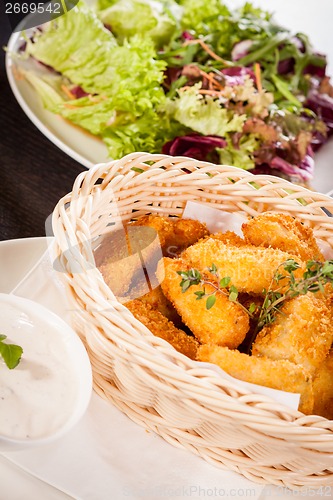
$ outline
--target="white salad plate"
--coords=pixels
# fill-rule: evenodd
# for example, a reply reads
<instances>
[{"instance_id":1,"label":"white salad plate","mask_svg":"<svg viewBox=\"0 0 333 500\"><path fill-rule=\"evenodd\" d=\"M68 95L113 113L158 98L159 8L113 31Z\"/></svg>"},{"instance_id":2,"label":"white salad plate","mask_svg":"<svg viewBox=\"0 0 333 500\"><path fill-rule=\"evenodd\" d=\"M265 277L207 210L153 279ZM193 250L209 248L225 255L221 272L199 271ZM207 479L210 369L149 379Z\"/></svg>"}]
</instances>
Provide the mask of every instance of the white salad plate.
<instances>
[{"instance_id":1,"label":"white salad plate","mask_svg":"<svg viewBox=\"0 0 333 500\"><path fill-rule=\"evenodd\" d=\"M39 97L27 81L19 77L16 68L15 54L18 50L22 42L21 33L17 32L12 35L8 42L8 48L6 58L6 67L9 83L16 98L25 113L34 124L44 135L64 152L88 169L94 164L106 161L108 157L107 149L102 141L60 117L51 113L44 108ZM275 13L275 18L280 24L289 28L295 33L300 31L306 33L318 51L327 54L329 65L328 70L329 74L333 74L333 34L331 25L333 17L333 0L292 0L254 0L254 4ZM333 140L330 140L316 155L316 168L312 188L324 193L333 189L332 161L333 155ZM243 4L243 0L233 0L232 7ZM227 4L231 5L231 0L227 0Z\"/></svg>"},{"instance_id":2,"label":"white salad plate","mask_svg":"<svg viewBox=\"0 0 333 500\"><path fill-rule=\"evenodd\" d=\"M248 498L255 500L284 500L294 496L292 492L281 487L258 485L233 472L212 466L188 451L173 447L158 436L133 422L110 403L106 402L94 393L87 411L78 424L65 435L52 443L35 449L0 454L1 499L12 500L34 500L41 497L50 500L67 500L71 498L83 500L100 500L121 499L142 500L146 499L163 500L188 497L193 498L219 497ZM52 238L33 238L0 242L0 293L14 290L16 295L32 299L68 320L68 307L59 277L52 267L47 250ZM333 495L328 489L315 491L306 489L298 493L306 500Z\"/></svg>"}]
</instances>

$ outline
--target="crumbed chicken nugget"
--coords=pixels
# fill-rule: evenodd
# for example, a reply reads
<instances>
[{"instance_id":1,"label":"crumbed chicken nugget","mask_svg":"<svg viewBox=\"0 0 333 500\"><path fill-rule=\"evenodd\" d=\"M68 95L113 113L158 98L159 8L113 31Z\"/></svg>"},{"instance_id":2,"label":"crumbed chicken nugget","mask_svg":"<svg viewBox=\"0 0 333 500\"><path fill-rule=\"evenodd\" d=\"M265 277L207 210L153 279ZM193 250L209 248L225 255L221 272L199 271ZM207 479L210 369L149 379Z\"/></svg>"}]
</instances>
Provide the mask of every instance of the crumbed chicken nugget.
<instances>
[{"instance_id":1,"label":"crumbed chicken nugget","mask_svg":"<svg viewBox=\"0 0 333 500\"><path fill-rule=\"evenodd\" d=\"M205 241L197 243L186 249L182 254L182 258L190 263L195 268L199 267L203 269L210 267L214 263L218 269L220 278L227 276L231 278L231 282L239 291L261 295L264 289L280 287L283 283L272 283L272 279L275 272L280 265L292 257L301 265L303 264L299 258L277 249L267 248L260 248L248 245L240 247L225 244L217 239L207 238ZM294 272L296 277L302 276L303 270L299 269ZM282 274L287 274L282 267L278 270Z\"/></svg>"},{"instance_id":2,"label":"crumbed chicken nugget","mask_svg":"<svg viewBox=\"0 0 333 500\"><path fill-rule=\"evenodd\" d=\"M252 354L256 356L264 356L274 360L285 359L297 364L303 365L305 369L313 375L323 362L328 355L333 339L333 327L331 319L331 312L323 299L317 298L311 293L288 300L277 315L274 322L261 330L252 346Z\"/></svg>"},{"instance_id":3,"label":"crumbed chicken nugget","mask_svg":"<svg viewBox=\"0 0 333 500\"><path fill-rule=\"evenodd\" d=\"M314 408L313 413L322 416L331 420L333 420L333 350L331 350L329 354L317 372L313 382L314 400Z\"/></svg>"},{"instance_id":4,"label":"crumbed chicken nugget","mask_svg":"<svg viewBox=\"0 0 333 500\"><path fill-rule=\"evenodd\" d=\"M227 348L213 345L203 345L198 348L197 355L197 360L212 363L219 366L230 375L238 379L252 383L288 392L297 393L301 395L299 410L307 414L311 414L313 410L313 396L312 379L303 366L297 365L285 360L279 360L277 361L266 358L260 358L241 353L236 350L231 350Z\"/></svg>"},{"instance_id":5,"label":"crumbed chicken nugget","mask_svg":"<svg viewBox=\"0 0 333 500\"><path fill-rule=\"evenodd\" d=\"M162 256L159 240L156 230L150 227L144 227L140 228L125 226L122 228L111 232L105 236L100 246L95 253L95 259L96 265L102 274L105 281L116 296L122 296L126 294L134 281L141 280L146 281L146 273L144 268L149 270L148 275L155 279L155 273L157 262Z\"/></svg>"},{"instance_id":6,"label":"crumbed chicken nugget","mask_svg":"<svg viewBox=\"0 0 333 500\"><path fill-rule=\"evenodd\" d=\"M167 341L178 351L192 359L196 359L196 353L199 345L196 339L188 335L183 331L175 327L173 323L171 322L157 310L150 306L150 304L144 303L138 300L134 300L125 304L134 316L137 319L147 327L154 335Z\"/></svg>"},{"instance_id":7,"label":"crumbed chicken nugget","mask_svg":"<svg viewBox=\"0 0 333 500\"><path fill-rule=\"evenodd\" d=\"M181 318L172 304L166 297L163 292L161 286L159 286L150 291L146 293L146 289L143 282L141 288L137 282L135 287L131 288L127 296L121 298L121 303L125 304L130 301L135 299L139 300L145 304L149 304L152 308L157 310L170 321L171 321L177 326L181 326Z\"/></svg>"},{"instance_id":8,"label":"crumbed chicken nugget","mask_svg":"<svg viewBox=\"0 0 333 500\"><path fill-rule=\"evenodd\" d=\"M180 285L181 278L176 271L186 271L190 269L189 265L181 259L176 259L164 258L159 262L157 270L157 277L161 284L163 292L172 303L180 315L183 321L190 329L199 341L205 343L214 343L231 347L237 347L244 339L249 327L249 318L247 313L236 303L229 301L228 297L218 293L216 295L216 303L211 309L207 310L205 299L198 300L194 292L203 291L204 287L200 285L191 286L184 294ZM205 285L205 292L209 294L215 290L211 285Z\"/></svg>"},{"instance_id":9,"label":"crumbed chicken nugget","mask_svg":"<svg viewBox=\"0 0 333 500\"><path fill-rule=\"evenodd\" d=\"M209 232L206 225L196 220L177 218L179 217L165 217L157 215L148 215L140 217L137 221L132 222L131 225L148 226L154 228L158 233L162 247L163 255L170 257L175 257L179 255L181 251L209 234Z\"/></svg>"},{"instance_id":10,"label":"crumbed chicken nugget","mask_svg":"<svg viewBox=\"0 0 333 500\"><path fill-rule=\"evenodd\" d=\"M216 239L228 245L239 247L245 246L247 244L244 239L239 236L235 233L231 231L228 231L224 233L221 232L215 233L207 237L209 238Z\"/></svg>"},{"instance_id":11,"label":"crumbed chicken nugget","mask_svg":"<svg viewBox=\"0 0 333 500\"><path fill-rule=\"evenodd\" d=\"M318 247L311 228L303 224L297 219L287 214L266 212L251 219L242 225L243 234L247 243L257 246L276 248L299 257L304 261L313 260L323 261L324 259Z\"/></svg>"}]
</instances>

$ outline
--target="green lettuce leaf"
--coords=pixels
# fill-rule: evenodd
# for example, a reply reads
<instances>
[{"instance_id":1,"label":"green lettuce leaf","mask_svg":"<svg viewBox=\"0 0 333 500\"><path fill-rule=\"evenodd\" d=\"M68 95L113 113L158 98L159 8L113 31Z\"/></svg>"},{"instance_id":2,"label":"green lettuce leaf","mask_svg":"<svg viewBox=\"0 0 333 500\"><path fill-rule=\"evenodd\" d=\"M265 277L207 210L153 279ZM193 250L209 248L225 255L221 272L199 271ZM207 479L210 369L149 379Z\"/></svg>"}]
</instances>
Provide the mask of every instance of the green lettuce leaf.
<instances>
[{"instance_id":1,"label":"green lettuce leaf","mask_svg":"<svg viewBox=\"0 0 333 500\"><path fill-rule=\"evenodd\" d=\"M96 5L96 9L100 11L108 8L118 2L118 0L97 0Z\"/></svg>"},{"instance_id":2,"label":"green lettuce leaf","mask_svg":"<svg viewBox=\"0 0 333 500\"><path fill-rule=\"evenodd\" d=\"M118 116L112 125L105 130L102 137L107 146L112 157L119 158L134 151L139 151L160 152L164 143L174 137L184 132L185 128L176 123L169 121L158 113L150 110L140 117L131 121L129 115L123 116Z\"/></svg>"},{"instance_id":3,"label":"green lettuce leaf","mask_svg":"<svg viewBox=\"0 0 333 500\"><path fill-rule=\"evenodd\" d=\"M20 72L25 78L35 89L39 95L45 108L52 112L57 112L59 105L62 105L64 101L63 97L62 97L58 88L58 81L54 79L52 84L51 81L53 80L48 81L42 78L36 74L32 71L25 70L21 67Z\"/></svg>"},{"instance_id":4,"label":"green lettuce leaf","mask_svg":"<svg viewBox=\"0 0 333 500\"><path fill-rule=\"evenodd\" d=\"M51 23L49 29L38 34L34 39L34 43L29 42L29 54L63 74L52 81L45 76L27 75L27 78L41 96L45 107L87 130L93 134L105 138L111 157L117 158L136 149L140 142L138 138L127 139L126 135L143 132L142 144L149 148L156 150L157 125L163 121L156 110L165 100L165 95L161 85L164 77L165 62L156 60L156 50L153 42L150 38L137 35L119 45L110 33L87 7L80 3L72 11L58 19L56 23ZM70 99L70 88L77 84L90 95L77 99ZM122 148L119 142L119 135L126 140ZM119 126L118 135L113 131Z\"/></svg>"},{"instance_id":5,"label":"green lettuce leaf","mask_svg":"<svg viewBox=\"0 0 333 500\"><path fill-rule=\"evenodd\" d=\"M200 88L200 84L196 84L188 89L178 92L179 97L173 100L167 100L165 107L167 113L180 123L189 128L204 135L216 135L224 138L229 132L241 132L244 123L246 119L246 115L239 115L222 107L219 100L210 96L203 97L199 92Z\"/></svg>"},{"instance_id":6,"label":"green lettuce leaf","mask_svg":"<svg viewBox=\"0 0 333 500\"><path fill-rule=\"evenodd\" d=\"M240 140L237 149L233 144L230 138L227 139L227 146L222 149L218 149L221 164L229 165L234 166L241 168L245 170L250 170L254 168L255 164L252 153L259 148L260 143L257 137L253 134L249 134L247 135L243 135Z\"/></svg>"},{"instance_id":7,"label":"green lettuce leaf","mask_svg":"<svg viewBox=\"0 0 333 500\"><path fill-rule=\"evenodd\" d=\"M52 67L88 92L95 93L106 93L110 85L114 72L109 63L117 43L113 36L103 25L94 12L80 1L76 6L65 15L61 16L47 25L43 31L36 31L32 40L28 40L26 53L34 57L38 60Z\"/></svg>"},{"instance_id":8,"label":"green lettuce leaf","mask_svg":"<svg viewBox=\"0 0 333 500\"><path fill-rule=\"evenodd\" d=\"M177 27L177 18L180 19L181 10L176 3L170 0L167 5L157 0L121 0L104 10L98 13L103 23L111 25L112 31L120 42L137 34L152 38L157 47L161 47L165 44L169 42Z\"/></svg>"},{"instance_id":9,"label":"green lettuce leaf","mask_svg":"<svg viewBox=\"0 0 333 500\"><path fill-rule=\"evenodd\" d=\"M255 41L265 40L282 29L272 22L270 14L262 9L253 7L251 3L247 2L244 6L230 11L222 0L182 0L181 3L184 9L184 14L182 20L182 28L191 32L196 37L204 37L206 42L210 45L216 53L223 57L230 58L232 48L238 41L249 39Z\"/></svg>"},{"instance_id":10,"label":"green lettuce leaf","mask_svg":"<svg viewBox=\"0 0 333 500\"><path fill-rule=\"evenodd\" d=\"M197 36L201 35L205 35L216 31L221 30L221 22L225 17L228 18L231 14L229 9L219 0L183 0L181 3L184 9L184 13L182 19L182 29L194 32Z\"/></svg>"}]
</instances>

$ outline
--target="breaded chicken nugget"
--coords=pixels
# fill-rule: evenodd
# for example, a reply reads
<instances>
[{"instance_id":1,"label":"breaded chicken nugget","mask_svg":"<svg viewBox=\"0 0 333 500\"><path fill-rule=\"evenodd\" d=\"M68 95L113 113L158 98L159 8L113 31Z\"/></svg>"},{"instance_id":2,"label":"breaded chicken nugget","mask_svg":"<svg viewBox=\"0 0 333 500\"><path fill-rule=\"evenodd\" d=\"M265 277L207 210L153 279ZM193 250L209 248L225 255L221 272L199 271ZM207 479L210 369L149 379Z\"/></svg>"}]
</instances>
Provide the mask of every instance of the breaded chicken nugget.
<instances>
[{"instance_id":1,"label":"breaded chicken nugget","mask_svg":"<svg viewBox=\"0 0 333 500\"><path fill-rule=\"evenodd\" d=\"M181 330L175 327L173 323L169 321L157 310L153 308L147 303L146 304L138 300L133 300L133 301L126 303L126 307L130 310L134 317L146 326L154 335L167 341L178 351L192 359L196 359L196 353L199 345L196 339L188 335Z\"/></svg>"},{"instance_id":2,"label":"breaded chicken nugget","mask_svg":"<svg viewBox=\"0 0 333 500\"><path fill-rule=\"evenodd\" d=\"M313 413L327 418L333 421L333 350L331 350L329 354L317 372L316 376L313 381L314 401L314 408Z\"/></svg>"},{"instance_id":3,"label":"breaded chicken nugget","mask_svg":"<svg viewBox=\"0 0 333 500\"><path fill-rule=\"evenodd\" d=\"M132 222L131 225L142 226L148 226L154 228L158 233L164 256L175 257L179 255L181 251L209 234L209 232L206 225L196 220L177 218L179 217L165 217L157 215L149 215L140 217L137 221Z\"/></svg>"},{"instance_id":4,"label":"breaded chicken nugget","mask_svg":"<svg viewBox=\"0 0 333 500\"><path fill-rule=\"evenodd\" d=\"M140 288L138 284L129 291L127 297L122 297L120 301L124 306L128 302L135 299L139 300L145 304L149 304L152 308L157 310L170 321L172 321L176 326L180 326L181 322L181 318L172 304L166 297L163 292L161 286L159 286L150 291L146 293L146 289L143 282L142 290L144 291L141 294Z\"/></svg>"},{"instance_id":5,"label":"breaded chicken nugget","mask_svg":"<svg viewBox=\"0 0 333 500\"><path fill-rule=\"evenodd\" d=\"M126 294L134 281L141 280L145 280L144 266L148 267L155 273L157 262L162 256L159 240L157 233L153 228L147 227L138 228L126 226L122 228L111 232L104 237L102 243L95 253L95 259L96 265L102 274L105 281L112 291L117 296L122 296Z\"/></svg>"},{"instance_id":6,"label":"breaded chicken nugget","mask_svg":"<svg viewBox=\"0 0 333 500\"><path fill-rule=\"evenodd\" d=\"M281 314L277 313L275 320L273 323L263 328L259 333L252 346L252 354L255 356L263 356L275 360L284 359L294 363L302 365L312 376L323 362L329 353L333 338L333 326L331 320L331 312L323 300L316 297L311 293L288 300L281 309Z\"/></svg>"},{"instance_id":7,"label":"breaded chicken nugget","mask_svg":"<svg viewBox=\"0 0 333 500\"><path fill-rule=\"evenodd\" d=\"M197 243L188 248L183 252L181 257L189 262L193 268L198 268L205 269L215 264L221 278L228 276L231 278L231 283L237 288L239 292L245 292L260 295L271 286L274 289L283 285L283 281L278 284L272 281L273 276L278 267L288 259L293 258L301 265L303 264L299 258L277 249L267 248L260 248L248 245L240 247L228 245L217 239L209 238L204 241ZM299 269L294 272L295 277L301 277L303 271ZM287 274L282 267L278 270L282 274Z\"/></svg>"},{"instance_id":8,"label":"breaded chicken nugget","mask_svg":"<svg viewBox=\"0 0 333 500\"><path fill-rule=\"evenodd\" d=\"M315 240L312 229L305 225L295 218L285 214L266 212L255 217L242 225L242 230L247 243L257 246L276 248L299 257L304 261L313 260L323 261L324 259Z\"/></svg>"},{"instance_id":9,"label":"breaded chicken nugget","mask_svg":"<svg viewBox=\"0 0 333 500\"><path fill-rule=\"evenodd\" d=\"M230 375L238 379L252 383L265 386L276 389L294 393L300 393L301 397L299 410L307 414L311 414L313 410L313 394L312 381L311 377L303 367L284 360L275 361L267 358L259 358L241 353L236 350L231 350L225 347L209 345L203 345L198 348L197 355L197 360L212 363L218 365Z\"/></svg>"},{"instance_id":10,"label":"breaded chicken nugget","mask_svg":"<svg viewBox=\"0 0 333 500\"><path fill-rule=\"evenodd\" d=\"M224 233L221 232L215 233L205 238L206 239L210 238L219 240L220 241L228 245L239 247L245 246L247 244L244 239L239 236L235 233L231 231L228 231Z\"/></svg>"},{"instance_id":11,"label":"breaded chicken nugget","mask_svg":"<svg viewBox=\"0 0 333 500\"><path fill-rule=\"evenodd\" d=\"M249 316L238 304L230 301L227 296L217 293L215 305L207 311L205 299L198 300L194 292L199 291L203 291L203 285L197 285L191 286L184 294L180 285L181 278L176 271L187 271L191 268L186 262L180 259L174 259L164 258L159 262L157 270L157 277L161 284L163 292L172 303L182 318L183 322L188 326L198 340L205 343L214 343L221 345L232 347L237 347L244 339L249 327ZM211 285L205 285L205 292L209 294L215 290Z\"/></svg>"}]
</instances>

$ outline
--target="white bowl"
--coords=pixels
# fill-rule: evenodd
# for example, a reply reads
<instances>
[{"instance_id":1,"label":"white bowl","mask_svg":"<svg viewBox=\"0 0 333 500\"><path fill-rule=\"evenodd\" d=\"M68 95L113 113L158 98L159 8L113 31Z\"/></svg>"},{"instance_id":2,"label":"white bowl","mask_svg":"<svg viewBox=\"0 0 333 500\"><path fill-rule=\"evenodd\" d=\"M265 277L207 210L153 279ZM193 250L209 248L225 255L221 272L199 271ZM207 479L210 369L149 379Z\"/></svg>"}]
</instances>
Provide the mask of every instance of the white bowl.
<instances>
[{"instance_id":1,"label":"white bowl","mask_svg":"<svg viewBox=\"0 0 333 500\"><path fill-rule=\"evenodd\" d=\"M5 343L17 344L24 348L21 361L17 367L10 370L0 356L0 451L12 451L49 443L63 435L75 425L85 412L90 400L92 389L92 373L89 359L83 344L73 329L62 319L36 302L9 294L0 294L0 334L6 335Z\"/></svg>"}]
</instances>

